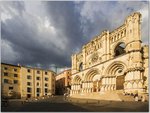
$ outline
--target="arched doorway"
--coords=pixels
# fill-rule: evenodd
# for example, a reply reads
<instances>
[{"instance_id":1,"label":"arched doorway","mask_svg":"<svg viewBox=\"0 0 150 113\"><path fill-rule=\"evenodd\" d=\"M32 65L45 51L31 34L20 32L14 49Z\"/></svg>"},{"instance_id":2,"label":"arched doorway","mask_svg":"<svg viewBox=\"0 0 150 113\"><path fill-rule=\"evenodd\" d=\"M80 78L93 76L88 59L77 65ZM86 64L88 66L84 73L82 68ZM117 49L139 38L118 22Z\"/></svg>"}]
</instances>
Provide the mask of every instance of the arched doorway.
<instances>
[{"instance_id":1,"label":"arched doorway","mask_svg":"<svg viewBox=\"0 0 150 113\"><path fill-rule=\"evenodd\" d=\"M115 84L115 88L114 91L115 89L118 90L124 89L125 75L126 66L123 62L117 61L119 62L115 62L110 65L106 70L106 77L108 81L108 82L106 81L108 83L109 82L109 84L113 85L114 84ZM107 87L107 83L106 85ZM108 76L110 77L107 77Z\"/></svg>"},{"instance_id":2,"label":"arched doorway","mask_svg":"<svg viewBox=\"0 0 150 113\"><path fill-rule=\"evenodd\" d=\"M72 84L71 88L72 87L71 89L72 91L71 90L72 94L77 94L81 93L82 86L82 82L80 76L76 75L73 80Z\"/></svg>"},{"instance_id":3,"label":"arched doorway","mask_svg":"<svg viewBox=\"0 0 150 113\"><path fill-rule=\"evenodd\" d=\"M86 75L84 80L90 83L91 85L92 83L92 87L90 87L93 93L94 92L98 92L100 89L101 80L100 79L101 77L99 72L98 69L93 69L89 71L88 71Z\"/></svg>"}]
</instances>

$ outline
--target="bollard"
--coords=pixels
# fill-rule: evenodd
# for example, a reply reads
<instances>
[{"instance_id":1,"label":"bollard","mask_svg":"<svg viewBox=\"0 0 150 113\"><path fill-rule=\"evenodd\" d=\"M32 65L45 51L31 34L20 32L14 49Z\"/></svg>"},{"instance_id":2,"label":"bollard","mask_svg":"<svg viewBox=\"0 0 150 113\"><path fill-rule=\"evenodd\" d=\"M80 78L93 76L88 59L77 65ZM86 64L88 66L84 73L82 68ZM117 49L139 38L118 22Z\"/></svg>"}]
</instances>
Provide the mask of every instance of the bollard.
<instances>
[{"instance_id":1,"label":"bollard","mask_svg":"<svg viewBox=\"0 0 150 113\"><path fill-rule=\"evenodd\" d=\"M142 96L142 97L141 101L144 102L146 102L146 100L145 96Z\"/></svg>"},{"instance_id":2,"label":"bollard","mask_svg":"<svg viewBox=\"0 0 150 113\"><path fill-rule=\"evenodd\" d=\"M138 96L136 96L135 99L135 101L138 101Z\"/></svg>"}]
</instances>

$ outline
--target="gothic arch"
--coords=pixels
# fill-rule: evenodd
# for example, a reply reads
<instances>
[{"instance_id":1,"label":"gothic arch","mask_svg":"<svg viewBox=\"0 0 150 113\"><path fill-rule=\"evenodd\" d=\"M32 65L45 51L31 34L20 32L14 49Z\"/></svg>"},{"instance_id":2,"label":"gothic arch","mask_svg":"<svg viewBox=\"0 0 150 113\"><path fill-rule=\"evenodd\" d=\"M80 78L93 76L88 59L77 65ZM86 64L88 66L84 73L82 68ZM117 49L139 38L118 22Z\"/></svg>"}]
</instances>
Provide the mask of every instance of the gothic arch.
<instances>
[{"instance_id":1,"label":"gothic arch","mask_svg":"<svg viewBox=\"0 0 150 113\"><path fill-rule=\"evenodd\" d=\"M73 84L81 84L81 80L82 81L80 77L81 76L76 75L73 80Z\"/></svg>"},{"instance_id":2,"label":"gothic arch","mask_svg":"<svg viewBox=\"0 0 150 113\"><path fill-rule=\"evenodd\" d=\"M99 70L95 68L90 70L85 74L84 81L92 81L93 77L96 75L100 74Z\"/></svg>"},{"instance_id":3,"label":"gothic arch","mask_svg":"<svg viewBox=\"0 0 150 113\"><path fill-rule=\"evenodd\" d=\"M117 74L121 73L119 74L124 73L124 71L125 71L127 67L126 64L120 61L115 61L109 65L105 70L103 75L105 76L109 76Z\"/></svg>"},{"instance_id":4,"label":"gothic arch","mask_svg":"<svg viewBox=\"0 0 150 113\"><path fill-rule=\"evenodd\" d=\"M123 62L117 61L115 62L114 62L109 66L107 67L105 71L105 75L103 76L107 76L105 77L110 76L111 78L115 78L116 90L124 89L124 87L125 79L124 81L125 75L124 77L125 74L126 66Z\"/></svg>"},{"instance_id":5,"label":"gothic arch","mask_svg":"<svg viewBox=\"0 0 150 113\"><path fill-rule=\"evenodd\" d=\"M113 52L114 57L121 55L127 52L126 51L125 48L126 50L126 43L123 41L121 41L119 42L114 45L112 51L113 49L112 53Z\"/></svg>"}]
</instances>

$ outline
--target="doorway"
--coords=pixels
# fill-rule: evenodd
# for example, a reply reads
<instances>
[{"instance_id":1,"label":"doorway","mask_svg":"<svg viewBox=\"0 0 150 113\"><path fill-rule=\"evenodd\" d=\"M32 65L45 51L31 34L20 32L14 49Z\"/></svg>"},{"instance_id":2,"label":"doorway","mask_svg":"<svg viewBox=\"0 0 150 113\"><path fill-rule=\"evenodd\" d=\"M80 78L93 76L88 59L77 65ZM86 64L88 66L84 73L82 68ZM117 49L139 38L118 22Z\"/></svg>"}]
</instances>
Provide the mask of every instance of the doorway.
<instances>
[{"instance_id":1,"label":"doorway","mask_svg":"<svg viewBox=\"0 0 150 113\"><path fill-rule=\"evenodd\" d=\"M124 89L124 76L123 75L121 76L117 76L116 81L116 90L119 90Z\"/></svg>"}]
</instances>

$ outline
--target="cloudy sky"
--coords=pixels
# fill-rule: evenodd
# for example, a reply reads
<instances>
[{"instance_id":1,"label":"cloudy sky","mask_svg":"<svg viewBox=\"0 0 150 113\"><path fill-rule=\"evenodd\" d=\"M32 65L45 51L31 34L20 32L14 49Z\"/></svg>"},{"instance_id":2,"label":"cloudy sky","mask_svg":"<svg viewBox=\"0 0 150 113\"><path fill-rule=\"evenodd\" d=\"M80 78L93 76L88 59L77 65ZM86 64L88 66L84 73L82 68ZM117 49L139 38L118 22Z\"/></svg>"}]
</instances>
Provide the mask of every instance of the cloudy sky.
<instances>
[{"instance_id":1,"label":"cloudy sky","mask_svg":"<svg viewBox=\"0 0 150 113\"><path fill-rule=\"evenodd\" d=\"M93 37L101 33L105 29L112 30L123 24L125 18L133 12L137 11L142 13L142 41L146 44L148 44L148 2L137 2L133 1L128 2L124 1L94 1L96 2L88 1L66 1L68 2L58 1L54 2L50 1L15 1L11 2L1 2L1 49L1 61L5 63L18 64L29 66L35 66L45 68L50 68L54 64L61 67L71 67L71 54L79 51L83 44L89 41Z\"/></svg>"}]
</instances>

